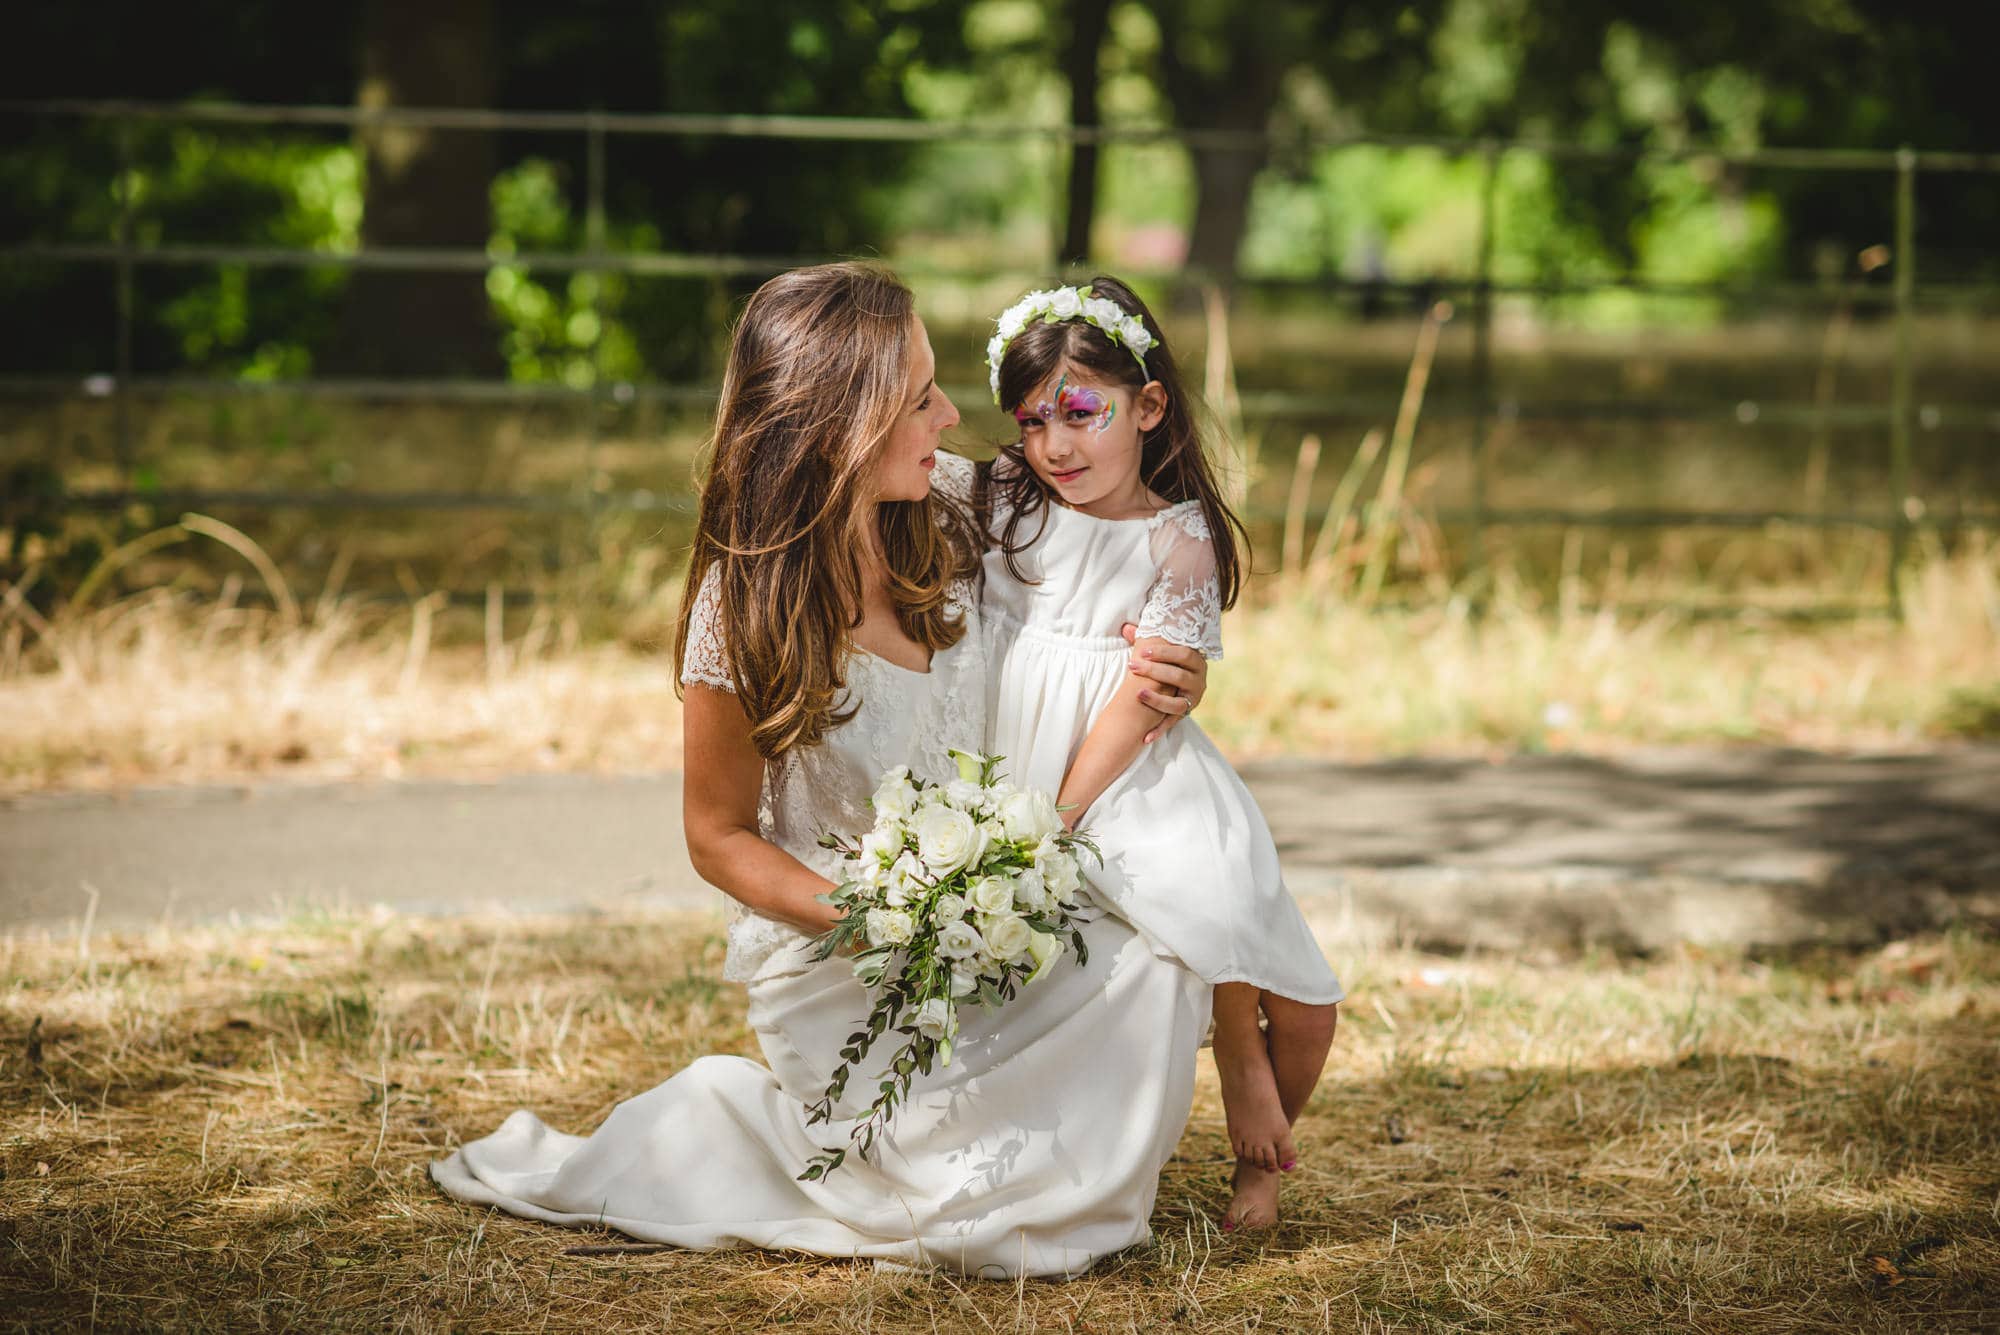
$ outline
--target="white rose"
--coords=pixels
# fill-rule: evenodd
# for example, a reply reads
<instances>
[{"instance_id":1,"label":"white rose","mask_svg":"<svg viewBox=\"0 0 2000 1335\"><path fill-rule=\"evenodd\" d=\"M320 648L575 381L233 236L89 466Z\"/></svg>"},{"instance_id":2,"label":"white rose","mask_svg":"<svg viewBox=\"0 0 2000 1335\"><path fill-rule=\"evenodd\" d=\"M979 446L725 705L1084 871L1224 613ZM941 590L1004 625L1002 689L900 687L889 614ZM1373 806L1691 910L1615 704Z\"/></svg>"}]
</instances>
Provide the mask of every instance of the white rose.
<instances>
[{"instance_id":1,"label":"white rose","mask_svg":"<svg viewBox=\"0 0 2000 1335\"><path fill-rule=\"evenodd\" d=\"M1052 797L1044 790L1027 790L1011 796L1000 815L1011 839L1044 842L1064 829L1061 816Z\"/></svg>"},{"instance_id":2,"label":"white rose","mask_svg":"<svg viewBox=\"0 0 2000 1335\"><path fill-rule=\"evenodd\" d=\"M878 815L887 816L896 821L906 820L916 807L918 792L910 781L908 767L897 767L886 774L872 796L872 805Z\"/></svg>"},{"instance_id":3,"label":"white rose","mask_svg":"<svg viewBox=\"0 0 2000 1335\"><path fill-rule=\"evenodd\" d=\"M940 895L935 903L933 915L935 921L941 925L963 920L969 906L965 898L954 893L947 892Z\"/></svg>"},{"instance_id":4,"label":"white rose","mask_svg":"<svg viewBox=\"0 0 2000 1335\"><path fill-rule=\"evenodd\" d=\"M974 994L978 991L979 981L976 971L964 971L955 967L950 972L950 991L953 998L962 998Z\"/></svg>"},{"instance_id":5,"label":"white rose","mask_svg":"<svg viewBox=\"0 0 2000 1335\"><path fill-rule=\"evenodd\" d=\"M984 852L984 838L972 817L967 813L946 807L932 807L922 812L915 824L918 853L926 867L937 875L948 875L976 862Z\"/></svg>"},{"instance_id":6,"label":"white rose","mask_svg":"<svg viewBox=\"0 0 2000 1335\"><path fill-rule=\"evenodd\" d=\"M1003 796L997 808L1001 826L1009 839L1039 839L1062 828L1062 815L1056 812L1056 804L1048 798L1048 792L1015 790ZM1056 818L1056 829L1048 828L1048 817Z\"/></svg>"},{"instance_id":7,"label":"white rose","mask_svg":"<svg viewBox=\"0 0 2000 1335\"><path fill-rule=\"evenodd\" d=\"M931 998L920 1007L915 1018L915 1026L920 1036L936 1041L947 1039L956 1030L955 1015L950 1001L940 998Z\"/></svg>"},{"instance_id":8,"label":"white rose","mask_svg":"<svg viewBox=\"0 0 2000 1335\"><path fill-rule=\"evenodd\" d=\"M1057 321L1073 319L1082 313L1082 300L1074 288L1064 288L1056 291L1049 302L1049 311Z\"/></svg>"},{"instance_id":9,"label":"white rose","mask_svg":"<svg viewBox=\"0 0 2000 1335\"><path fill-rule=\"evenodd\" d=\"M1026 313L1019 304L1002 313L997 322L998 332L994 341L1003 344L1019 335L1026 326Z\"/></svg>"},{"instance_id":10,"label":"white rose","mask_svg":"<svg viewBox=\"0 0 2000 1335\"><path fill-rule=\"evenodd\" d=\"M914 923L909 914L892 909L878 909L869 909L866 921L866 931L871 946L891 945L896 946L908 944L914 936Z\"/></svg>"},{"instance_id":11,"label":"white rose","mask_svg":"<svg viewBox=\"0 0 2000 1335\"><path fill-rule=\"evenodd\" d=\"M967 897L973 906L981 912L989 914L1003 912L1010 908L1014 899L1013 889L1004 878L997 876L987 876L973 882L969 888Z\"/></svg>"},{"instance_id":12,"label":"white rose","mask_svg":"<svg viewBox=\"0 0 2000 1335\"><path fill-rule=\"evenodd\" d=\"M1028 952L1037 933L1022 919L1010 913L981 919L980 925L989 948L996 957L1003 960L1013 960Z\"/></svg>"},{"instance_id":13,"label":"white rose","mask_svg":"<svg viewBox=\"0 0 2000 1335\"><path fill-rule=\"evenodd\" d=\"M1107 299L1094 297L1084 300L1083 311L1087 319L1108 333L1116 333L1126 314L1115 303Z\"/></svg>"},{"instance_id":14,"label":"white rose","mask_svg":"<svg viewBox=\"0 0 2000 1335\"><path fill-rule=\"evenodd\" d=\"M900 907L908 903L927 888L922 865L915 854L907 850L899 855L886 874L886 887L885 900L895 906Z\"/></svg>"},{"instance_id":15,"label":"white rose","mask_svg":"<svg viewBox=\"0 0 2000 1335\"><path fill-rule=\"evenodd\" d=\"M1029 912L1041 912L1050 906L1050 892L1043 872L1033 868L1024 870L1015 877L1011 888L1014 901Z\"/></svg>"},{"instance_id":16,"label":"white rose","mask_svg":"<svg viewBox=\"0 0 2000 1335\"><path fill-rule=\"evenodd\" d=\"M985 946L984 939L971 924L961 921L954 921L944 925L939 931L937 939L937 948L940 955L949 960L965 960L977 955Z\"/></svg>"},{"instance_id":17,"label":"white rose","mask_svg":"<svg viewBox=\"0 0 2000 1335\"><path fill-rule=\"evenodd\" d=\"M1006 345L1019 331L1018 327L1013 334L1007 333L1003 326L1002 331L990 338L987 347L987 357L989 361L997 361L1004 352Z\"/></svg>"},{"instance_id":18,"label":"white rose","mask_svg":"<svg viewBox=\"0 0 2000 1335\"><path fill-rule=\"evenodd\" d=\"M1079 869L1075 857L1058 850L1040 862L1039 871L1047 889L1057 900L1068 901L1080 887Z\"/></svg>"},{"instance_id":19,"label":"white rose","mask_svg":"<svg viewBox=\"0 0 2000 1335\"><path fill-rule=\"evenodd\" d=\"M1135 315L1126 317L1119 323L1118 330L1121 342L1127 347L1141 353L1149 349L1153 340L1142 319Z\"/></svg>"}]
</instances>

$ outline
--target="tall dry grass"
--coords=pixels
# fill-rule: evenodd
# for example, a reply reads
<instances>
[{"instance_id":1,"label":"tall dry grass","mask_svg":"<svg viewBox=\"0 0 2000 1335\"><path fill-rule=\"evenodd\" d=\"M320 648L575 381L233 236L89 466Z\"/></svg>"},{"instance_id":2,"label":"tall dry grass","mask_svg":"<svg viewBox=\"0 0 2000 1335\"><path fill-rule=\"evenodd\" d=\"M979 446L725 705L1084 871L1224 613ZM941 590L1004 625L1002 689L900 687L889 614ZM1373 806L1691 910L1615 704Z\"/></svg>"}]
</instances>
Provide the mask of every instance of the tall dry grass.
<instances>
[{"instance_id":1,"label":"tall dry grass","mask_svg":"<svg viewBox=\"0 0 2000 1335\"><path fill-rule=\"evenodd\" d=\"M1215 667L1199 720L1235 755L1451 753L1752 741L1831 748L1920 746L1951 735L2000 733L2000 546L1975 543L1924 561L1906 585L1906 618L1820 625L1597 609L1572 588L1547 597L1499 572L1482 606L1449 585L1418 606L1371 605L1356 592L1367 571L1366 532L1300 572L1262 578L1224 625L1228 657ZM624 637L585 633L578 613L545 603L526 611L450 608L434 597L399 605L335 598L299 610L241 605L230 584L214 603L159 589L45 621L19 601L0 609L0 791L209 780L278 773L355 778L529 770L649 771L678 764L679 715L657 597L634 604ZM1667 576L1631 577L1625 589L1639 598L1673 589Z\"/></svg>"}]
</instances>

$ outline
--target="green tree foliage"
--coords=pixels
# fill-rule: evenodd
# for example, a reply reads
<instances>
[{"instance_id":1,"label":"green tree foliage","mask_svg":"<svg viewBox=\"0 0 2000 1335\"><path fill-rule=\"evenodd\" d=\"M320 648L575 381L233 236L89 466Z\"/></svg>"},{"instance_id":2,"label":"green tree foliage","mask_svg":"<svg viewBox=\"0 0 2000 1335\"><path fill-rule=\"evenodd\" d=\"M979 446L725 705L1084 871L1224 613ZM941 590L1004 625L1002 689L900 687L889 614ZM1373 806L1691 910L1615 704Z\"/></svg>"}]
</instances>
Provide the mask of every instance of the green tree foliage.
<instances>
[{"instance_id":1,"label":"green tree foliage","mask_svg":"<svg viewBox=\"0 0 2000 1335\"><path fill-rule=\"evenodd\" d=\"M831 6L811 0L621 3L599 0L555 7L495 0L496 100L503 108L907 116L914 109L905 91L917 67L962 59L963 3L950 0ZM360 36L359 3L298 7L152 6L112 0L98 7L35 7L19 19L3 64L12 96L346 103L354 100ZM607 155L607 235L612 244L780 257L865 252L878 247L911 150L895 145L716 138L703 140L612 137ZM139 241L352 246L357 181L352 137L342 132L272 132L140 124L126 131ZM505 270L490 284L505 357L515 374L575 378L578 347L603 337L604 373L683 377L704 371L744 281L567 279ZM350 279L338 270L143 268L136 283L135 361L139 368L298 374L328 348L330 313ZM51 118L10 124L17 138L0 162L0 226L14 238L104 243L116 240L120 143L110 126ZM10 369L85 372L111 365L115 293L109 268L20 264L0 267L0 295L19 316L0 339L0 358ZM498 135L493 236L501 250L581 247L587 160L581 135Z\"/></svg>"}]
</instances>

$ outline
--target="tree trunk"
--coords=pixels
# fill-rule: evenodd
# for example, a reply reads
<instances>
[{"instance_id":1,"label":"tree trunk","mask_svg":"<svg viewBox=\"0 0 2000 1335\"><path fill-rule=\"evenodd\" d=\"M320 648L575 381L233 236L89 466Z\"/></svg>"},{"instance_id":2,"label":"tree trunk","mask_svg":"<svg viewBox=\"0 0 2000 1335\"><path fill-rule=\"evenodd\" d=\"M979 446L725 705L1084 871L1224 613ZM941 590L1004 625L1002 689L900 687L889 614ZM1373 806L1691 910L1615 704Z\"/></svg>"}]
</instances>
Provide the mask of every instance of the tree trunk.
<instances>
[{"instance_id":1,"label":"tree trunk","mask_svg":"<svg viewBox=\"0 0 2000 1335\"><path fill-rule=\"evenodd\" d=\"M497 376L505 371L482 272L435 272L356 269L350 275L338 331L326 363L337 373L378 376ZM364 127L356 135L366 163L362 247L420 247L485 248L490 234L489 192L496 162L492 133L392 125ZM358 106L488 108L494 93L491 0L365 0Z\"/></svg>"},{"instance_id":2,"label":"tree trunk","mask_svg":"<svg viewBox=\"0 0 2000 1335\"><path fill-rule=\"evenodd\" d=\"M1267 132L1286 68L1299 57L1299 47L1288 39L1289 28L1282 22L1234 24L1214 36L1227 47L1219 68L1199 71L1182 58L1178 45L1186 38L1187 23L1178 6L1153 0L1162 31L1160 66L1162 87L1180 129L1218 129L1259 135ZM1188 263L1227 285L1234 277L1245 230L1252 187L1269 154L1263 147L1199 147L1189 150L1196 179L1196 208L1189 241Z\"/></svg>"},{"instance_id":3,"label":"tree trunk","mask_svg":"<svg viewBox=\"0 0 2000 1335\"><path fill-rule=\"evenodd\" d=\"M1061 62L1071 93L1070 122L1072 126L1096 126L1099 122L1099 53L1107 29L1111 0L1070 0L1069 42ZM1070 161L1065 232L1060 257L1064 263L1089 264L1097 191L1098 145L1080 143L1073 146Z\"/></svg>"},{"instance_id":4,"label":"tree trunk","mask_svg":"<svg viewBox=\"0 0 2000 1335\"><path fill-rule=\"evenodd\" d=\"M1191 153L1196 182L1196 209L1189 241L1188 265L1213 275L1226 284L1233 280L1247 226L1249 205L1255 180L1269 158L1263 147L1197 146ZM1275 63L1262 64L1242 71L1242 81L1210 103L1212 128L1261 135L1268 129L1282 71Z\"/></svg>"}]
</instances>

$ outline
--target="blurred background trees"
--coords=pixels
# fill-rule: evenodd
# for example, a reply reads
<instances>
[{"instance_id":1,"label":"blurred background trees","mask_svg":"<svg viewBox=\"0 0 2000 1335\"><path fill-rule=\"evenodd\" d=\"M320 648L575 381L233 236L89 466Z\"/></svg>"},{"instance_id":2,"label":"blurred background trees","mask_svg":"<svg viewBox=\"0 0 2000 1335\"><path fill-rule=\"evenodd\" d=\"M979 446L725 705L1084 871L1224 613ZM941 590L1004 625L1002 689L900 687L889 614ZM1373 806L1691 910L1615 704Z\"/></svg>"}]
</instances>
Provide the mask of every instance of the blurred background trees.
<instances>
[{"instance_id":1,"label":"blurred background trees","mask_svg":"<svg viewBox=\"0 0 2000 1335\"><path fill-rule=\"evenodd\" d=\"M1470 255L1481 163L1421 149L1291 147L1302 133L1335 131L1541 138L1594 145L1992 148L2000 118L1956 11L1937 0L1785 0L1754 7L1709 0L1639 11L1598 0L1426 0L1242 5L1220 0L904 0L879 7L782 0L529 5L516 0L358 0L309 7L114 3L36 7L19 18L0 65L10 96L913 117L1271 132L1271 153L1230 143L1063 148L1029 141L901 143L610 137L603 239L609 248L777 257L870 253L947 265L991 261L1033 274L1062 258L1159 271L1186 264L1212 276L1403 276L1462 273ZM14 118L0 172L0 228L10 239L105 242L114 238L122 160L142 242L488 248L494 255L580 248L586 239L585 148L579 135L452 129L135 125L122 133L95 123ZM518 380L699 377L712 370L719 331L747 278L647 280L496 265L484 274L217 265L139 271L134 358L140 368L280 379L305 374L506 374ZM1862 247L1888 240L1889 191L1850 174L1752 172L1708 162L1566 163L1509 155L1499 178L1498 271L1519 279L1602 276L1839 278ZM0 266L0 293L16 316L0 335L0 363L16 371L101 371L107 363L108 275L84 265ZM1928 277L1991 275L2000 181L1970 177L1926 181L1922 223Z\"/></svg>"}]
</instances>

